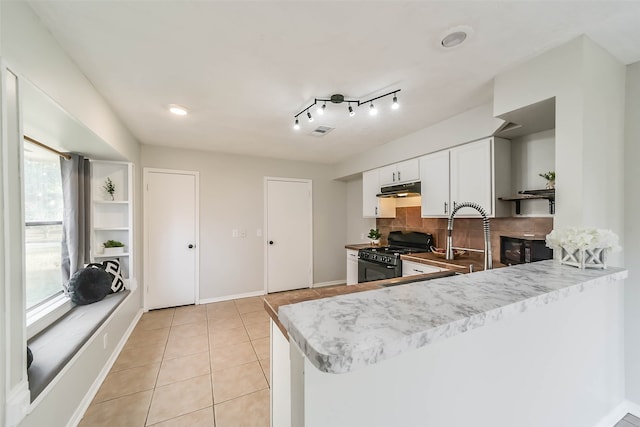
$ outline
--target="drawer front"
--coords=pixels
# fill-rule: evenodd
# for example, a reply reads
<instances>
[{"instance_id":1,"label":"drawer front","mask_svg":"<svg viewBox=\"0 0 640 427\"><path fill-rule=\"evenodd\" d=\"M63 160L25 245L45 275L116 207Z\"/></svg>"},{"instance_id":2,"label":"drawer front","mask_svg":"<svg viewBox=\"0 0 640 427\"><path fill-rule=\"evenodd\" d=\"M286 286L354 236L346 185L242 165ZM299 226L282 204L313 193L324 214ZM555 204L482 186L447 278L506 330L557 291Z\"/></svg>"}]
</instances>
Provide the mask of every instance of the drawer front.
<instances>
[{"instance_id":1,"label":"drawer front","mask_svg":"<svg viewBox=\"0 0 640 427\"><path fill-rule=\"evenodd\" d=\"M402 275L403 277L422 274L438 272L443 271L441 268L425 264L408 261L402 261Z\"/></svg>"}]
</instances>

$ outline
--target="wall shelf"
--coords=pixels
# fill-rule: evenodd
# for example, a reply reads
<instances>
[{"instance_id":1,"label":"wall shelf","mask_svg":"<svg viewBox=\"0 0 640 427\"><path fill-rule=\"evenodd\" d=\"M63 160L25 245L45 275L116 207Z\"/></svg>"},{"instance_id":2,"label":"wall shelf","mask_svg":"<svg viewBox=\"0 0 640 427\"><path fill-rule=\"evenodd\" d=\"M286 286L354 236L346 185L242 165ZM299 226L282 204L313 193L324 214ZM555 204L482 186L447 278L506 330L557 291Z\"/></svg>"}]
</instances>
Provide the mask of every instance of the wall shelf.
<instances>
[{"instance_id":1,"label":"wall shelf","mask_svg":"<svg viewBox=\"0 0 640 427\"><path fill-rule=\"evenodd\" d=\"M541 190L525 190L521 191L516 195L508 197L500 197L499 200L506 201L511 201L515 202L516 214L520 214L521 210L521 202L528 200L535 200L544 199L548 200L549 204L549 213L554 215L555 211L555 189L543 189Z\"/></svg>"}]
</instances>

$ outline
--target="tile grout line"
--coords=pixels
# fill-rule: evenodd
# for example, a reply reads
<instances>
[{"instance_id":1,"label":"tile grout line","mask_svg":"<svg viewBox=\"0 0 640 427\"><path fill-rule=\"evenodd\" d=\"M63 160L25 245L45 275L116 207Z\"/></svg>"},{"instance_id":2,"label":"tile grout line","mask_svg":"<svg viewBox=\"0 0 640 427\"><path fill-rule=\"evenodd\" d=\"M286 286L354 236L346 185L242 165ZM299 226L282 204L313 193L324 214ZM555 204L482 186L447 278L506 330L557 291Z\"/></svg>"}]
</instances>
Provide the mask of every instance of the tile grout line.
<instances>
[{"instance_id":1,"label":"tile grout line","mask_svg":"<svg viewBox=\"0 0 640 427\"><path fill-rule=\"evenodd\" d=\"M159 369L158 370L152 391L152 395L147 409L147 413L144 422L144 426L147 426L149 420L150 410L156 393L156 387L161 368L163 363L165 359L164 358L166 353L167 345L168 347L169 336L171 332L171 328L173 325L173 320L175 316L175 308L172 308L171 318L171 322L169 328L169 332L167 338L165 342Z\"/></svg>"}]
</instances>

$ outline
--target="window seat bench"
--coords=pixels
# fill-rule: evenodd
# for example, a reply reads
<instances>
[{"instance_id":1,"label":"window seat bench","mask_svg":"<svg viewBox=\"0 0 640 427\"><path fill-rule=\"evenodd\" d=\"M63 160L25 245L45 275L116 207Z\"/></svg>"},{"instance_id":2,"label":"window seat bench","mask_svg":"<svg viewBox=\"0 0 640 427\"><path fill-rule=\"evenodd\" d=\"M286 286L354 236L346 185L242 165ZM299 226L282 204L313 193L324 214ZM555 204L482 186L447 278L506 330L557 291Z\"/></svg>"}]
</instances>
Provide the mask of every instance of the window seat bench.
<instances>
[{"instance_id":1,"label":"window seat bench","mask_svg":"<svg viewBox=\"0 0 640 427\"><path fill-rule=\"evenodd\" d=\"M28 379L32 403L61 371L74 356L126 298L132 292L128 290L108 295L103 300L88 305L76 306L55 322L27 342L33 354L33 362L28 371Z\"/></svg>"}]
</instances>

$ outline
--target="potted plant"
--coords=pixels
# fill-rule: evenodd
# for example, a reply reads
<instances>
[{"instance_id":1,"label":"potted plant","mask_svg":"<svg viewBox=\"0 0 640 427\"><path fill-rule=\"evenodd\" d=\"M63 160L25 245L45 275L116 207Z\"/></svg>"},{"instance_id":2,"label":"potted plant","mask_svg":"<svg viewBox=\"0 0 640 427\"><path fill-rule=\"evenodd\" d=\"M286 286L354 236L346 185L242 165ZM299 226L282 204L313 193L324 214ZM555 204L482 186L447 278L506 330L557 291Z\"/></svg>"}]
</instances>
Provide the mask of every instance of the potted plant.
<instances>
[{"instance_id":1,"label":"potted plant","mask_svg":"<svg viewBox=\"0 0 640 427\"><path fill-rule=\"evenodd\" d=\"M549 171L545 173L540 173L539 176L542 177L547 180L546 188L549 189L554 189L555 187L555 183L556 175L555 171Z\"/></svg>"},{"instance_id":2,"label":"potted plant","mask_svg":"<svg viewBox=\"0 0 640 427\"><path fill-rule=\"evenodd\" d=\"M115 186L110 177L107 177L103 186L103 188L110 196L112 201L114 201L114 194L116 190Z\"/></svg>"},{"instance_id":3,"label":"potted plant","mask_svg":"<svg viewBox=\"0 0 640 427\"><path fill-rule=\"evenodd\" d=\"M382 235L378 229L370 229L370 231L367 238L371 239L371 243L372 245L376 245L380 244L380 239Z\"/></svg>"},{"instance_id":4,"label":"potted plant","mask_svg":"<svg viewBox=\"0 0 640 427\"><path fill-rule=\"evenodd\" d=\"M124 243L114 240L108 240L103 243L104 250L104 254L107 255L111 255L120 254L124 252Z\"/></svg>"}]
</instances>

